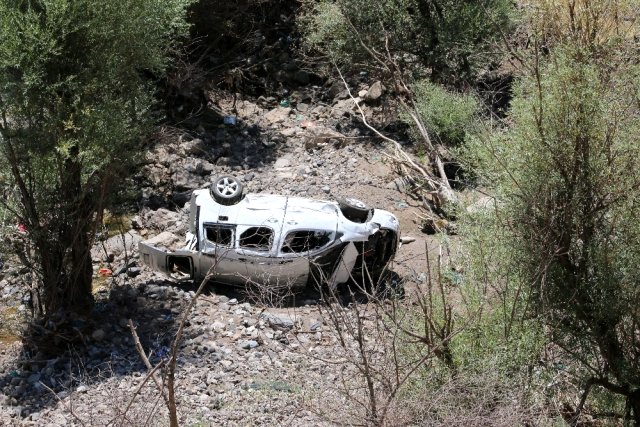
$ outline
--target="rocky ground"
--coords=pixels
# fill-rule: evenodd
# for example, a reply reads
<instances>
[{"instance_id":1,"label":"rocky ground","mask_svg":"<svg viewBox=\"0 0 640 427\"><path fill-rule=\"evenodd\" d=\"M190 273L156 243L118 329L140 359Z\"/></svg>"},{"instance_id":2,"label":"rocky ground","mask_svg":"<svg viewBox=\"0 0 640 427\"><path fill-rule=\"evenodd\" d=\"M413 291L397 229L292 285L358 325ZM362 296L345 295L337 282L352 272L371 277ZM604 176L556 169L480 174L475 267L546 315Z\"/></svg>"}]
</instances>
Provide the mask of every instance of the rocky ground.
<instances>
[{"instance_id":1,"label":"rocky ground","mask_svg":"<svg viewBox=\"0 0 640 427\"><path fill-rule=\"evenodd\" d=\"M353 103L340 84L309 88L305 93L291 93L281 99L209 101L209 119L189 134L166 128L149 149L139 181L143 193L139 214L125 218L123 231L97 243L92 253L96 275L96 310L90 319L75 319L78 332L86 344L64 358L28 353L8 334L0 335L0 425L119 425L132 396L140 391L128 412L124 425L164 425L167 419L164 404L150 381L139 389L147 371L135 349L127 321L132 319L152 364L165 358L184 306L194 297L194 284L178 282L148 270L137 260L136 242L165 233L161 239L177 240L185 232L189 194L193 189L207 186L216 175L231 174L240 178L249 192L289 194L328 199L352 195L375 207L390 210L399 217L403 235L417 238L416 242L400 247L393 268L407 287L424 278L426 236L421 233L418 204L406 196L385 155L385 146L373 139L359 123ZM345 404L331 391L345 372L345 367L331 362L337 353L338 340L323 316L318 296L310 292L275 307L262 304L244 293L220 287L208 287L190 314L177 365L179 412L183 425L330 425L322 411ZM21 297L26 272L7 266L0 274L0 315L20 321L29 309ZM352 90L362 98L365 113L384 123L383 109L376 106L383 88L364 79ZM102 277L99 269L109 269L113 277ZM44 325L54 331L56 325Z\"/></svg>"}]
</instances>

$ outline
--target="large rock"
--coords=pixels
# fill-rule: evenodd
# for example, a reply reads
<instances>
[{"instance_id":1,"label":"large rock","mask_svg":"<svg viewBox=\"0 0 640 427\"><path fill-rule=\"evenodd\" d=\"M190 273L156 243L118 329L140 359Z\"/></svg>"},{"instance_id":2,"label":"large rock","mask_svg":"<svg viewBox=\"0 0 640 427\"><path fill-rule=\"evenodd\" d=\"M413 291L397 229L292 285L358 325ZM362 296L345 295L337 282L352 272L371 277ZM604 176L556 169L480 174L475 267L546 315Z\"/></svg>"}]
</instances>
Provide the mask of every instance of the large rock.
<instances>
[{"instance_id":1,"label":"large rock","mask_svg":"<svg viewBox=\"0 0 640 427\"><path fill-rule=\"evenodd\" d=\"M214 170L214 165L209 162L205 160L199 159L188 159L184 165L184 169L189 173L201 176L207 176L211 174Z\"/></svg>"},{"instance_id":2,"label":"large rock","mask_svg":"<svg viewBox=\"0 0 640 427\"><path fill-rule=\"evenodd\" d=\"M291 160L287 158L278 158L274 164L274 169L282 169L287 168L291 166Z\"/></svg>"},{"instance_id":3,"label":"large rock","mask_svg":"<svg viewBox=\"0 0 640 427\"><path fill-rule=\"evenodd\" d=\"M332 106L331 115L333 117L351 116L354 115L354 111L356 110L356 106L354 100L350 98L342 100L337 102ZM356 100L360 100L357 97Z\"/></svg>"},{"instance_id":4,"label":"large rock","mask_svg":"<svg viewBox=\"0 0 640 427\"><path fill-rule=\"evenodd\" d=\"M239 117L247 118L249 117L262 115L265 110L256 104L246 100L237 103L236 106L237 112Z\"/></svg>"},{"instance_id":5,"label":"large rock","mask_svg":"<svg viewBox=\"0 0 640 427\"><path fill-rule=\"evenodd\" d=\"M379 100L384 92L385 88L380 81L376 81L369 89L365 94L363 99L367 102L375 102Z\"/></svg>"},{"instance_id":6,"label":"large rock","mask_svg":"<svg viewBox=\"0 0 640 427\"><path fill-rule=\"evenodd\" d=\"M173 249L180 245L183 241L182 237L170 232L165 231L145 241L145 243L149 244L156 247L161 247L171 249Z\"/></svg>"},{"instance_id":7,"label":"large rock","mask_svg":"<svg viewBox=\"0 0 640 427\"><path fill-rule=\"evenodd\" d=\"M183 142L180 145L180 150L181 154L186 155L202 155L206 153L207 147L205 143L202 139L197 138L192 140Z\"/></svg>"},{"instance_id":8,"label":"large rock","mask_svg":"<svg viewBox=\"0 0 640 427\"><path fill-rule=\"evenodd\" d=\"M196 189L201 187L203 183L201 176L190 172L185 167L181 166L177 166L172 172L171 178L173 183L174 188L178 191L184 191Z\"/></svg>"},{"instance_id":9,"label":"large rock","mask_svg":"<svg viewBox=\"0 0 640 427\"><path fill-rule=\"evenodd\" d=\"M274 125L285 122L288 118L289 115L292 111L290 107L278 107L271 110L263 115L263 119L270 125Z\"/></svg>"},{"instance_id":10,"label":"large rock","mask_svg":"<svg viewBox=\"0 0 640 427\"><path fill-rule=\"evenodd\" d=\"M109 238L105 241L96 245L92 249L92 258L95 259L111 258L111 256L117 257L127 252L130 256L135 248L136 249L139 242L143 240L136 230L130 230L122 235L119 234Z\"/></svg>"},{"instance_id":11,"label":"large rock","mask_svg":"<svg viewBox=\"0 0 640 427\"><path fill-rule=\"evenodd\" d=\"M295 325L294 320L287 316L274 314L270 313L264 313L260 316L271 328L279 330L288 330L292 329Z\"/></svg>"},{"instance_id":12,"label":"large rock","mask_svg":"<svg viewBox=\"0 0 640 427\"><path fill-rule=\"evenodd\" d=\"M160 164L152 164L144 167L143 171L145 176L154 187L161 187L169 181L170 173L168 169Z\"/></svg>"},{"instance_id":13,"label":"large rock","mask_svg":"<svg viewBox=\"0 0 640 427\"><path fill-rule=\"evenodd\" d=\"M182 227L182 217L179 213L163 208L161 208L154 211L150 210L144 213L144 225L148 228L156 229L166 231L176 231Z\"/></svg>"},{"instance_id":14,"label":"large rock","mask_svg":"<svg viewBox=\"0 0 640 427\"><path fill-rule=\"evenodd\" d=\"M305 148L309 150L314 149L329 142L331 140L336 140L342 142L346 142L346 136L332 129L321 126L315 126L308 128L305 143Z\"/></svg>"}]
</instances>

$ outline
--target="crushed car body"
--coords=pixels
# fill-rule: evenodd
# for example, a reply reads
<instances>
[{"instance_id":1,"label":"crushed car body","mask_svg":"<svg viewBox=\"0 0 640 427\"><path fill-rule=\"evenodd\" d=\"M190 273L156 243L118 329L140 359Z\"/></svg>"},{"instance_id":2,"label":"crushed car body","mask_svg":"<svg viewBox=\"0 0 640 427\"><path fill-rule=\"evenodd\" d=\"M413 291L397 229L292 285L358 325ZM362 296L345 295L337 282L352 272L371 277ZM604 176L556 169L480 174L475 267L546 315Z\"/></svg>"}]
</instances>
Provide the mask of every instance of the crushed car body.
<instances>
[{"instance_id":1,"label":"crushed car body","mask_svg":"<svg viewBox=\"0 0 640 427\"><path fill-rule=\"evenodd\" d=\"M180 273L198 282L208 277L210 281L239 286L253 284L275 288L301 289L310 284L324 283L334 287L351 279L375 279L381 275L395 255L399 242L399 222L393 214L384 210L368 208L364 203L350 197L337 202L316 200L298 197L266 194L242 194L242 186L235 178L226 176L217 179L210 188L193 191L190 205L189 228L186 245L183 249L171 251L143 241L139 245L140 256L144 263L154 269L169 274Z\"/></svg>"}]
</instances>

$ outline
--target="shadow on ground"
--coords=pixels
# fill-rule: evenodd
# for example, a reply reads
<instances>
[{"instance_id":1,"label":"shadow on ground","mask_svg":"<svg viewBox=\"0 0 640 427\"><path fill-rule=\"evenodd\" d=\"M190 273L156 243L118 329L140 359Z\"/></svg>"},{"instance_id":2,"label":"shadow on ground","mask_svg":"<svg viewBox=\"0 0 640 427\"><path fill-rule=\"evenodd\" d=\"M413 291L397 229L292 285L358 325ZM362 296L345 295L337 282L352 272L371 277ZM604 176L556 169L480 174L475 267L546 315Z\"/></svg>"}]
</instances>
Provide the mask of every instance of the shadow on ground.
<instances>
[{"instance_id":1,"label":"shadow on ground","mask_svg":"<svg viewBox=\"0 0 640 427\"><path fill-rule=\"evenodd\" d=\"M170 346L179 324L182 313L198 286L192 282L177 283L169 280L152 280L133 286L118 286L109 293L97 294L95 307L89 315L69 315L58 318L54 317L46 323L32 327L24 337L19 357L10 363L0 375L0 392L7 396L4 406L17 417L27 417L55 404L72 392L81 393L88 392L92 386L113 377L140 376L148 371L136 349L128 323L129 318L133 321L142 346L150 361L154 365L167 358ZM205 298L213 298L220 302L262 304L266 301L257 301L256 296L245 290L218 284L208 284L201 295ZM316 289L309 289L304 292L270 300L279 307L298 307L309 305L323 304L323 296ZM336 293L337 301L345 305L368 302L366 294L341 286ZM397 291L401 278L394 273L391 282ZM183 358L178 363L197 363L191 358ZM186 333L183 340L193 339L193 333ZM34 342L40 342L39 350L35 351Z\"/></svg>"}]
</instances>

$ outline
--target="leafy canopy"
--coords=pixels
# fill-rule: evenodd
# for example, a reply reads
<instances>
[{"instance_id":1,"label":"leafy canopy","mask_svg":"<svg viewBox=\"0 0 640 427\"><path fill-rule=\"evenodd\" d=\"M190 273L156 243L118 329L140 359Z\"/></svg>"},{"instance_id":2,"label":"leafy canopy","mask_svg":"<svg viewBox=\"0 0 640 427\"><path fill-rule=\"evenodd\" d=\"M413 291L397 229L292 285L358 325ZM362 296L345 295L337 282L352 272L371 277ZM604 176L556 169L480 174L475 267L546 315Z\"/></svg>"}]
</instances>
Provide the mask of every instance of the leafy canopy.
<instances>
[{"instance_id":1,"label":"leafy canopy","mask_svg":"<svg viewBox=\"0 0 640 427\"><path fill-rule=\"evenodd\" d=\"M190 0L125 0L118 2L87 0L5 0L0 3L0 181L9 195L2 201L26 226L34 248L33 264L41 278L45 311L53 312L59 308L90 305L92 272L89 249L103 210L133 169L141 138L153 121L154 80L163 73L176 38L188 30L184 15Z\"/></svg>"}]
</instances>

